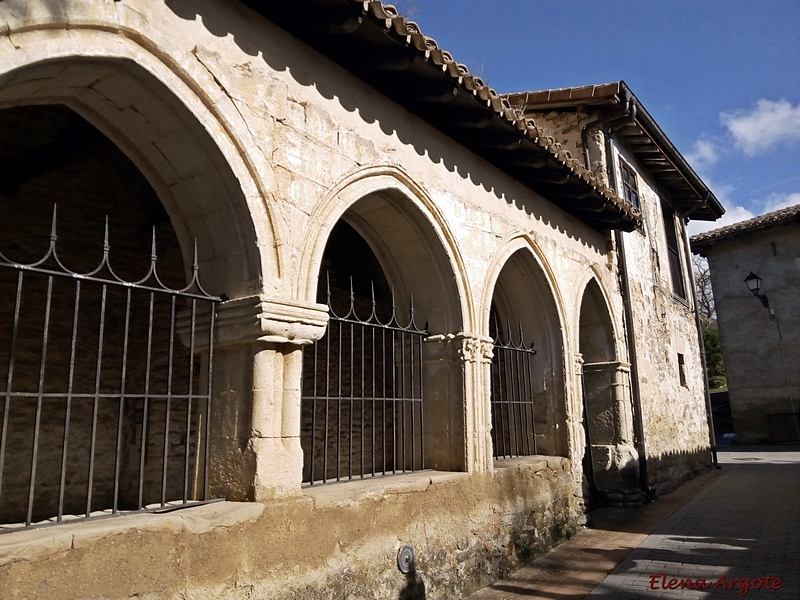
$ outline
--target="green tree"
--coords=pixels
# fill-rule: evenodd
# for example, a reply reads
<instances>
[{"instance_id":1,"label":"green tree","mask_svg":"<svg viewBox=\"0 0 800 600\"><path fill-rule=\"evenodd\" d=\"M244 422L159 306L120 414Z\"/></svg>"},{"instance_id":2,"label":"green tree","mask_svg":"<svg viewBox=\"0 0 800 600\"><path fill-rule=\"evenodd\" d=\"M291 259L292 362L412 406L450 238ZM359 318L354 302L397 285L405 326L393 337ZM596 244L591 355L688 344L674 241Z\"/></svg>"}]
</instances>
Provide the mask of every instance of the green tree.
<instances>
[{"instance_id":1,"label":"green tree","mask_svg":"<svg viewBox=\"0 0 800 600\"><path fill-rule=\"evenodd\" d=\"M712 390L727 387L719 333L717 325L716 319L704 319L702 327L706 359L709 381L709 385Z\"/></svg>"},{"instance_id":2,"label":"green tree","mask_svg":"<svg viewBox=\"0 0 800 600\"><path fill-rule=\"evenodd\" d=\"M703 257L694 254L692 258L696 287L696 296L701 319L709 383L711 389L727 388L727 384L716 317L716 309L712 289L710 269L707 260Z\"/></svg>"}]
</instances>

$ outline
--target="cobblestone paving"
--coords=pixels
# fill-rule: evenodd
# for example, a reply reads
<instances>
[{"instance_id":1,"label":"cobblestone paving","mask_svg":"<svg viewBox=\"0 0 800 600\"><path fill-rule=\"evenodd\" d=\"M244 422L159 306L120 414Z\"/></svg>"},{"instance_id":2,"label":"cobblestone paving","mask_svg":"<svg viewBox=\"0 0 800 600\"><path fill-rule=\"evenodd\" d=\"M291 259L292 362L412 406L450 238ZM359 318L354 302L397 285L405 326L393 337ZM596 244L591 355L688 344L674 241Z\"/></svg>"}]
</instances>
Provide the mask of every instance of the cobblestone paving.
<instances>
[{"instance_id":1,"label":"cobblestone paving","mask_svg":"<svg viewBox=\"0 0 800 600\"><path fill-rule=\"evenodd\" d=\"M595 528L589 529L501 581L470 596L470 600L516 600L524 598L559 600L621 600L694 599L800 600L800 446L784 447L730 448L718 453L724 471L713 471L683 485L674 492L641 509L605 509L598 511ZM695 589L680 586L680 580L695 582L703 578L708 587Z\"/></svg>"},{"instance_id":2,"label":"cobblestone paving","mask_svg":"<svg viewBox=\"0 0 800 600\"><path fill-rule=\"evenodd\" d=\"M800 451L766 451L766 452L728 451L720 453L720 462L731 465L725 473L670 517L650 535L600 584L586 597L592 600L630 600L730 598L746 598L750 600L800 600ZM696 588L691 590L687 580Z\"/></svg>"}]
</instances>

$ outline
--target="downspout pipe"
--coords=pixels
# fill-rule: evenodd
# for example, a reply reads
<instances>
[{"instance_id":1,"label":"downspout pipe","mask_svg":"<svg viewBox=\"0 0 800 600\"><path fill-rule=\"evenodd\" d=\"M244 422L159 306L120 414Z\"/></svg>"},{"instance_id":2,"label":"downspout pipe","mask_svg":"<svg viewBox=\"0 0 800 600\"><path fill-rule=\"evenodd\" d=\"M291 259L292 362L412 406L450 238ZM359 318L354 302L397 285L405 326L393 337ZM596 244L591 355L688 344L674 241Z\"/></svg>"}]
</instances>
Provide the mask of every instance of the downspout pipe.
<instances>
[{"instance_id":1,"label":"downspout pipe","mask_svg":"<svg viewBox=\"0 0 800 600\"><path fill-rule=\"evenodd\" d=\"M615 235L620 276L620 285L623 298L626 336L630 361L631 383L631 389L633 405L633 419L635 442L638 454L639 472L639 483L641 490L645 492L651 501L656 497L658 491L649 483L645 438L642 415L641 392L639 384L639 371L634 330L629 278L625 253L624 239L621 231L615 229ZM605 135L606 151L609 162L609 186L616 189L615 167L611 161L612 153L611 134ZM629 105L629 118L635 118L636 110L635 102L631 101Z\"/></svg>"},{"instance_id":2,"label":"downspout pipe","mask_svg":"<svg viewBox=\"0 0 800 600\"><path fill-rule=\"evenodd\" d=\"M717 469L721 469L718 460L715 431L714 428L712 407L710 395L710 389L702 325L702 321L699 309L699 304L697 300L697 291L693 268L688 268L691 286L691 289L695 291L693 300L695 320L699 345L701 362L703 373L704 389L711 456L713 466ZM684 248L688 261L691 263L691 250L685 228L688 221L688 213L682 217L684 228L683 234Z\"/></svg>"}]
</instances>

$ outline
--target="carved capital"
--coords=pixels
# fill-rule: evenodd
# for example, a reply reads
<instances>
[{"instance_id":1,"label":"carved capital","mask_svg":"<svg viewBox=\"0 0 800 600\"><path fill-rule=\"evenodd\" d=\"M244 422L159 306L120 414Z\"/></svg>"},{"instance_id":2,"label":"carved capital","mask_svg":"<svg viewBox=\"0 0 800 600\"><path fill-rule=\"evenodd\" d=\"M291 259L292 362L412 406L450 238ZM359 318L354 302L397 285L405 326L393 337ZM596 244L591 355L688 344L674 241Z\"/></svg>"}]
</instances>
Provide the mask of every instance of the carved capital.
<instances>
[{"instance_id":1,"label":"carved capital","mask_svg":"<svg viewBox=\"0 0 800 600\"><path fill-rule=\"evenodd\" d=\"M456 334L445 334L430 336L426 339L426 342L443 343L447 344L454 352L457 359L463 362L480 363L490 363L493 357L493 340L489 337L477 335L465 332L460 332Z\"/></svg>"},{"instance_id":2,"label":"carved capital","mask_svg":"<svg viewBox=\"0 0 800 600\"><path fill-rule=\"evenodd\" d=\"M222 302L217 310L215 344L221 346L252 342L258 342L306 345L321 338L325 333L328 321L328 311L326 305L274 299L261 295Z\"/></svg>"}]
</instances>

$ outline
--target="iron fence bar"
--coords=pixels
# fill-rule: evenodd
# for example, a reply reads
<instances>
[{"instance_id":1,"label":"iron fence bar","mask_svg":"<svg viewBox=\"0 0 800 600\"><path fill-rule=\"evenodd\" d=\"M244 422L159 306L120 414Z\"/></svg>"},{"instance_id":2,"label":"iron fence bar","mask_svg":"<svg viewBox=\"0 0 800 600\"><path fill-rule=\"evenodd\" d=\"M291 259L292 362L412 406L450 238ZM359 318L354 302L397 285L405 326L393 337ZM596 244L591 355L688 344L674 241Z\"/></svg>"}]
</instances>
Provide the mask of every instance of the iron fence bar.
<instances>
[{"instance_id":1,"label":"iron fence bar","mask_svg":"<svg viewBox=\"0 0 800 600\"><path fill-rule=\"evenodd\" d=\"M145 458L147 443L147 434L149 399L150 380L153 326L154 298L154 293L150 291L149 298L148 331L145 365L145 371L144 394L142 412L143 412L142 425L140 444L139 471L137 497L137 507L141 508L143 504L144 471L145 467Z\"/></svg>"},{"instance_id":2,"label":"iron fence bar","mask_svg":"<svg viewBox=\"0 0 800 600\"><path fill-rule=\"evenodd\" d=\"M175 399L191 400L207 398L206 394L199 393L193 394L174 394L170 396L165 393L161 394L152 392L146 395L151 399L165 399L168 397ZM102 393L96 394L89 392L73 392L70 396L74 399L91 399L96 397L100 399L119 399L120 393ZM9 396L13 398L39 398L38 392L12 392ZM65 392L44 392L40 395L45 399L50 398L66 398L68 394ZM133 399L145 398L145 393L136 393L126 392L126 398Z\"/></svg>"},{"instance_id":3,"label":"iron fence bar","mask_svg":"<svg viewBox=\"0 0 800 600\"><path fill-rule=\"evenodd\" d=\"M188 392L186 424L186 431L184 449L184 473L183 502L187 502L189 493L190 452L191 438L192 391L194 388L194 356L196 325L196 299L191 299L191 313L190 334L189 355Z\"/></svg>"},{"instance_id":4,"label":"iron fence bar","mask_svg":"<svg viewBox=\"0 0 800 600\"><path fill-rule=\"evenodd\" d=\"M126 305L123 340L123 347L119 404L116 445L114 483L113 506L113 512L115 515L118 511L118 505L120 481L121 458L122 444L122 436L124 415L127 367L130 315L130 308L132 288L126 288Z\"/></svg>"},{"instance_id":5,"label":"iron fence bar","mask_svg":"<svg viewBox=\"0 0 800 600\"><path fill-rule=\"evenodd\" d=\"M11 393L13 381L14 365L18 332L19 319L23 281L23 272L19 271L17 279L17 286L15 298L14 317L12 327L12 331L8 365L6 391L4 401L2 432L0 434L0 498L2 498L2 489L5 461L5 453L6 449L8 425L10 413Z\"/></svg>"},{"instance_id":6,"label":"iron fence bar","mask_svg":"<svg viewBox=\"0 0 800 600\"><path fill-rule=\"evenodd\" d=\"M419 382L420 409L419 413L420 427L420 468L424 470L425 466L424 438L425 439L423 400L424 391L423 388L423 371L422 367L423 361L423 354L422 349L423 339L421 336L418 340L418 358L420 367L418 372Z\"/></svg>"},{"instance_id":7,"label":"iron fence bar","mask_svg":"<svg viewBox=\"0 0 800 600\"><path fill-rule=\"evenodd\" d=\"M382 433L382 450L383 456L382 467L382 471L385 476L386 472L387 453L386 440L386 412L387 408L386 397L386 330L381 330L381 356L382 398L381 409L382 425L381 429Z\"/></svg>"},{"instance_id":8,"label":"iron fence bar","mask_svg":"<svg viewBox=\"0 0 800 600\"><path fill-rule=\"evenodd\" d=\"M391 361L392 369L392 429L393 433L392 438L392 445L393 457L392 472L396 474L397 468L397 406L396 402L397 394L396 369L396 338L395 331L392 331L391 341L392 355ZM394 314L394 306L393 311Z\"/></svg>"},{"instance_id":9,"label":"iron fence bar","mask_svg":"<svg viewBox=\"0 0 800 600\"><path fill-rule=\"evenodd\" d=\"M497 399L499 392L499 370L497 367L497 361L499 361L499 349L494 352L494 359L491 365L491 395L490 400L492 411L492 427L493 447L495 459L499 458L498 447L499 443L498 426L502 427L498 414L498 405Z\"/></svg>"},{"instance_id":10,"label":"iron fence bar","mask_svg":"<svg viewBox=\"0 0 800 600\"><path fill-rule=\"evenodd\" d=\"M31 524L34 500L38 455L38 450L41 418L43 399L42 395L44 386L44 378L46 366L46 359L49 329L49 325L52 296L52 277L48 277L48 281L42 339L42 347L40 359L40 366L38 388L39 392L37 398L34 428L34 434L30 476L28 505L26 521L26 526Z\"/></svg>"},{"instance_id":11,"label":"iron fence bar","mask_svg":"<svg viewBox=\"0 0 800 600\"><path fill-rule=\"evenodd\" d=\"M521 355L521 377L523 382L528 382L528 385L525 385L521 399L521 408L524 436L522 449L525 455L530 455L531 428L532 424L530 420L531 394L531 387L532 381L527 367L529 359L526 355Z\"/></svg>"},{"instance_id":12,"label":"iron fence bar","mask_svg":"<svg viewBox=\"0 0 800 600\"><path fill-rule=\"evenodd\" d=\"M533 385L533 356L537 353L533 346L526 348L522 327L519 327L518 340L514 341L509 322L506 329L506 340L502 341L502 333L499 329L496 314L494 320L496 338L493 345L495 350L492 362L492 392L491 396L493 423L493 438L496 459L528 455L538 453L535 429L535 417Z\"/></svg>"},{"instance_id":13,"label":"iron fence bar","mask_svg":"<svg viewBox=\"0 0 800 600\"><path fill-rule=\"evenodd\" d=\"M341 464L341 408L342 386L342 366L341 362L342 350L342 341L343 321L338 323L337 352L337 385L338 393L337 410L336 453L336 479L338 482L341 478L340 470Z\"/></svg>"},{"instance_id":14,"label":"iron fence bar","mask_svg":"<svg viewBox=\"0 0 800 600\"><path fill-rule=\"evenodd\" d=\"M164 436L162 462L161 501L163 507L166 503L166 493L168 466L169 438L171 409L174 357L175 314L176 312L176 297L172 295L170 309L170 325L168 347L167 385L165 403Z\"/></svg>"},{"instance_id":15,"label":"iron fence bar","mask_svg":"<svg viewBox=\"0 0 800 600\"><path fill-rule=\"evenodd\" d=\"M410 406L411 420L411 470L413 471L416 466L416 457L415 420L414 403L412 402ZM414 355L413 340L413 336L409 336L409 342L410 388L410 393L412 400L414 397L414 364L413 359Z\"/></svg>"},{"instance_id":16,"label":"iron fence bar","mask_svg":"<svg viewBox=\"0 0 800 600\"><path fill-rule=\"evenodd\" d=\"M353 422L354 400L353 378L354 364L354 325L350 323L349 334L349 347L350 351L349 370L349 410L348 414L349 418L348 466L348 478L352 478L353 448Z\"/></svg>"},{"instance_id":17,"label":"iron fence bar","mask_svg":"<svg viewBox=\"0 0 800 600\"><path fill-rule=\"evenodd\" d=\"M516 390L515 418L517 421L517 447L516 449L517 455L522 455L524 451L523 448L523 439L526 434L524 427L524 420L522 412L522 400L524 392L525 383L522 377L522 355L516 352L514 361L516 374L516 382L517 392Z\"/></svg>"},{"instance_id":18,"label":"iron fence bar","mask_svg":"<svg viewBox=\"0 0 800 600\"><path fill-rule=\"evenodd\" d=\"M533 453L534 455L538 454L536 431L536 421L535 398L533 394L533 389L531 388L529 392L530 394L530 410L531 436L533 444ZM533 364L533 356L528 354L527 358L528 374L529 372L528 380L532 382Z\"/></svg>"},{"instance_id":19,"label":"iron fence bar","mask_svg":"<svg viewBox=\"0 0 800 600\"><path fill-rule=\"evenodd\" d=\"M123 492L123 435L130 401L141 399L141 413L134 411L134 425L140 426L138 472L136 495L137 510L142 510L145 502L144 483L148 446L151 437L150 416L153 400L165 399L161 494L161 506L166 506L169 468L169 441L172 401L180 399L186 400L187 427L184 457L184 504L188 503L188 469L191 456L193 400L205 401L205 424L199 423L203 416L202 409L198 416L195 461L195 498L200 495L200 477L203 477L202 498L208 498L208 470L210 445L215 307L220 298L209 295L199 283L196 247L191 281L183 289L175 290L163 285L156 270L155 235L153 231L150 269L143 279L133 282L125 281L115 274L109 262L109 241L108 218L105 225L102 260L94 271L79 273L68 269L59 258L56 246L56 210L54 206L48 250L40 260L29 264L15 262L0 253L0 267L16 270L16 289L0 438L0 495L7 472L9 439L13 431L11 420L13 399L36 399L26 506L20 501L19 511L25 511L25 528L32 526L44 466L38 464L41 457L46 456L50 483L57 485L57 497L52 497L55 524L62 522L73 482L68 481L68 465L75 451L69 447L75 425L75 402L80 399L90 399L91 417L85 497L85 518L92 518L96 473L101 399L112 399L117 401L116 432L113 465L113 491L110 509L112 516L124 511L120 507L127 504L127 489L133 501L133 474L125 476L125 487ZM28 273L47 278L37 391L13 391L22 313L22 295ZM56 278L74 280L73 310L67 367L66 391L46 391L54 375L48 362L58 329L51 325ZM93 392L79 393L75 391L78 365L77 348L85 301L84 281L101 288ZM106 321L109 299L109 286L125 290L125 309L118 393L102 393L103 355L106 351ZM129 394L127 380L132 371L129 363L134 323L138 318L132 311L133 289L149 293L144 386L143 394ZM178 297L190 299L192 307L189 361L189 388L186 394L173 394L174 360L174 339L176 331L176 303ZM156 294L169 296L171 302L167 394L153 393ZM197 300L210 302L206 389L194 394L195 345L197 325ZM60 414L44 419L51 406L64 407L60 459L42 445L46 429L52 419L61 420ZM63 400L64 404L52 404L51 400ZM204 467L200 473L200 459Z\"/></svg>"},{"instance_id":20,"label":"iron fence bar","mask_svg":"<svg viewBox=\"0 0 800 600\"><path fill-rule=\"evenodd\" d=\"M78 319L80 300L80 280L76 280L76 285L72 332L69 363L68 386L66 402L64 432L63 437L61 466L59 486L59 497L57 517L57 521L62 521L65 488L66 468L69 435L70 431L71 404L72 398L77 334Z\"/></svg>"},{"instance_id":21,"label":"iron fence bar","mask_svg":"<svg viewBox=\"0 0 800 600\"><path fill-rule=\"evenodd\" d=\"M406 389L406 376L405 353L405 332L400 332L400 352L401 356L400 360L401 364L401 392L400 397L405 399ZM406 472L406 431L405 408L405 402L400 402L401 428L401 435L402 465L403 466L402 471Z\"/></svg>"},{"instance_id":22,"label":"iron fence bar","mask_svg":"<svg viewBox=\"0 0 800 600\"><path fill-rule=\"evenodd\" d=\"M162 287L158 287L118 280L96 277L85 274L31 266L13 262L6 259L0 255L0 267L5 267L20 271L34 273L56 277L62 277L72 279L78 279L95 283L101 283L122 288L132 288L140 290L173 295L183 298L193 299L208 301L218 301L216 297Z\"/></svg>"},{"instance_id":23,"label":"iron fence bar","mask_svg":"<svg viewBox=\"0 0 800 600\"><path fill-rule=\"evenodd\" d=\"M344 316L338 316L332 306L330 284L327 291L330 320L325 340L325 359L320 361L321 340L306 364L306 369L313 366L313 376L307 376L304 401L311 404L309 455L311 462L307 467L308 484L327 483L329 475L339 482L373 475L414 471L418 465L424 465L423 414L421 397L422 369L413 363L422 356L421 339L428 334L414 325L412 311L410 324L404 327L398 323L393 302L391 318L385 323L380 321L376 313L373 289L371 313L366 320L360 318L356 310L354 290L351 283L348 309ZM325 441L321 452L325 473L318 474L318 438L321 433ZM323 376L327 393L321 394L319 389ZM417 349L414 345L415 335L420 338ZM322 404L325 415L317 415ZM418 372L420 393L416 391Z\"/></svg>"},{"instance_id":24,"label":"iron fence bar","mask_svg":"<svg viewBox=\"0 0 800 600\"><path fill-rule=\"evenodd\" d=\"M513 355L508 352L504 352L506 360L506 369L505 373L506 377L506 400L505 404L507 423L509 433L508 446L506 456L513 456L514 438L516 431L512 413L513 405Z\"/></svg>"},{"instance_id":25,"label":"iron fence bar","mask_svg":"<svg viewBox=\"0 0 800 600\"><path fill-rule=\"evenodd\" d=\"M313 354L313 362L312 393L311 422L310 453L309 479L312 483L314 480L316 455L315 451L316 441L316 418L318 397L317 386L318 360L318 341L312 342Z\"/></svg>"},{"instance_id":26,"label":"iron fence bar","mask_svg":"<svg viewBox=\"0 0 800 600\"><path fill-rule=\"evenodd\" d=\"M371 474L375 475L375 449L376 439L375 434L376 412L376 399L375 386L376 382L375 371L376 366L375 341L375 330L372 330L371 343L371 362L372 366L371 389L371 410L372 424L371 431L372 442L371 446L372 450ZM374 298L374 290L373 293L373 314L375 313Z\"/></svg>"},{"instance_id":27,"label":"iron fence bar","mask_svg":"<svg viewBox=\"0 0 800 600\"><path fill-rule=\"evenodd\" d=\"M323 468L322 479L323 483L327 483L328 453L329 415L330 404L329 397L331 389L330 386L330 365L331 339L330 335L326 335L326 353L325 368L326 386L325 409L324 427L323 436ZM312 435L316 436L316 431L312 431ZM330 331L330 323L329 328Z\"/></svg>"},{"instance_id":28,"label":"iron fence bar","mask_svg":"<svg viewBox=\"0 0 800 600\"><path fill-rule=\"evenodd\" d=\"M509 423L512 430L509 446L511 456L517 456L519 425L515 409L515 400L519 391L516 388L517 381L516 362L517 357L513 352L507 353L509 366L508 375L510 386L508 403L507 405L509 417Z\"/></svg>"},{"instance_id":29,"label":"iron fence bar","mask_svg":"<svg viewBox=\"0 0 800 600\"><path fill-rule=\"evenodd\" d=\"M364 399L365 395L365 373L366 369L365 358L365 337L366 331L362 329L360 339L361 350L360 355L361 359L360 370L360 383L361 399L360 406L361 410L360 437L360 468L361 478L364 478L364 456L365 434L365 404Z\"/></svg>"},{"instance_id":30,"label":"iron fence bar","mask_svg":"<svg viewBox=\"0 0 800 600\"><path fill-rule=\"evenodd\" d=\"M107 285L103 283L101 295L101 305L99 326L98 333L98 345L96 362L95 385L95 393L93 398L92 421L90 438L89 467L87 481L87 490L86 517L90 517L93 491L93 484L95 460L97 426L99 409L99 395L101 376L102 356L105 328L105 318L107 294Z\"/></svg>"}]
</instances>

